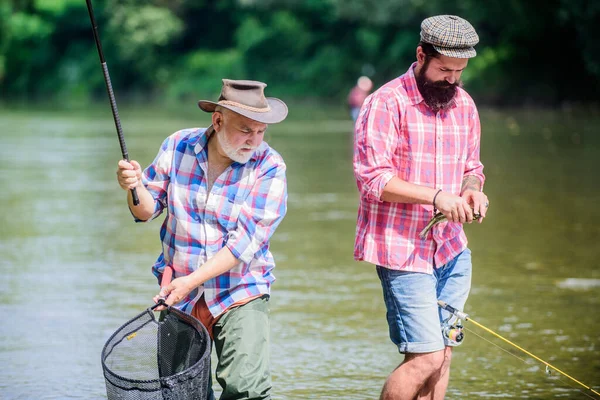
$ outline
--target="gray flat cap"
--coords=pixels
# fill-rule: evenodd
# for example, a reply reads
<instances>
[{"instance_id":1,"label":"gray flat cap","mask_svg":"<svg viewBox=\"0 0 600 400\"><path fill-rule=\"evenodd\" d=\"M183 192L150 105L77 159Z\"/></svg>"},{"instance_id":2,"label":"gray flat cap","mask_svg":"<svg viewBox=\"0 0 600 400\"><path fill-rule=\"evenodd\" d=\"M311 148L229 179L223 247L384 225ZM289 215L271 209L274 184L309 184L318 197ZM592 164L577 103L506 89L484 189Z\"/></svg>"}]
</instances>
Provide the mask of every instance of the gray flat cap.
<instances>
[{"instance_id":1,"label":"gray flat cap","mask_svg":"<svg viewBox=\"0 0 600 400\"><path fill-rule=\"evenodd\" d=\"M435 49L440 53L446 56L456 58L472 58L476 56L476 51L473 47L479 42L479 38L473 26L467 21L457 16L449 15L442 15L426 18L421 25L421 41L432 44Z\"/></svg>"}]
</instances>

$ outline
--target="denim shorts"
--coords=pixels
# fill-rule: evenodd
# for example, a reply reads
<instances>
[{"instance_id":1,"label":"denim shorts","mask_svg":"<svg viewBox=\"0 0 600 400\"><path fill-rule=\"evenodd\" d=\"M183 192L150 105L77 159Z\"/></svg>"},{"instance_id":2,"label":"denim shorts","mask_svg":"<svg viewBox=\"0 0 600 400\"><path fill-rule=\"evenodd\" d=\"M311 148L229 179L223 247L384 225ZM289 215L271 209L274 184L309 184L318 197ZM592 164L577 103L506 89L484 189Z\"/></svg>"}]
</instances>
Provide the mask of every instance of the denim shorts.
<instances>
[{"instance_id":1,"label":"denim shorts","mask_svg":"<svg viewBox=\"0 0 600 400\"><path fill-rule=\"evenodd\" d=\"M398 347L400 353L427 353L441 350L446 346L454 345L444 338L442 331L441 322L450 317L450 313L441 309L437 304L437 300L441 300L457 309L462 311L468 296L471 284L471 253L470 249L466 249L451 261L439 268L435 269L432 275L423 273L400 271L377 266L377 272L382 284L383 294L387 310L386 315L389 327L390 338Z\"/></svg>"}]
</instances>

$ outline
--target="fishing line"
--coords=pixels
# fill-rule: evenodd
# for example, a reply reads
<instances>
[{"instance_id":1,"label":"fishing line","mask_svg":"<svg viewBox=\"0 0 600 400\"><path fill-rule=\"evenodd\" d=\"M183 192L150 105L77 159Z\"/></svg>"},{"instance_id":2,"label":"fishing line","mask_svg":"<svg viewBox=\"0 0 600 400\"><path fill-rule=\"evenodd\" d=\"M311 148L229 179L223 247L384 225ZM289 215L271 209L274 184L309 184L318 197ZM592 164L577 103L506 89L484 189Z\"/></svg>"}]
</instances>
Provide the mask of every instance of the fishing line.
<instances>
[{"instance_id":1,"label":"fishing line","mask_svg":"<svg viewBox=\"0 0 600 400\"><path fill-rule=\"evenodd\" d=\"M585 388L597 395L600 396L600 393L576 379L535 355L514 343L488 328L474 320L467 314L458 310L442 301L438 301L438 305L443 309L449 312L454 315L460 319L464 319L465 321L469 321L480 328L511 345L520 350L531 357L537 360L546 365L547 368L551 368Z\"/></svg>"},{"instance_id":2,"label":"fishing line","mask_svg":"<svg viewBox=\"0 0 600 400\"><path fill-rule=\"evenodd\" d=\"M464 329L468 331L483 340L503 351L523 362L526 363L525 359L522 358L513 353L508 350L489 340L478 334L474 331L470 329L465 327Z\"/></svg>"},{"instance_id":3,"label":"fishing line","mask_svg":"<svg viewBox=\"0 0 600 400\"><path fill-rule=\"evenodd\" d=\"M504 348L478 334L474 331L470 329L465 327L464 329L481 339L485 341L503 351L516 358L526 364L526 360L518 356ZM566 385L581 393L587 397L596 400L596 398L588 394L582 390L578 387L574 386L571 382L563 380L558 376L554 376L558 381Z\"/></svg>"}]
</instances>

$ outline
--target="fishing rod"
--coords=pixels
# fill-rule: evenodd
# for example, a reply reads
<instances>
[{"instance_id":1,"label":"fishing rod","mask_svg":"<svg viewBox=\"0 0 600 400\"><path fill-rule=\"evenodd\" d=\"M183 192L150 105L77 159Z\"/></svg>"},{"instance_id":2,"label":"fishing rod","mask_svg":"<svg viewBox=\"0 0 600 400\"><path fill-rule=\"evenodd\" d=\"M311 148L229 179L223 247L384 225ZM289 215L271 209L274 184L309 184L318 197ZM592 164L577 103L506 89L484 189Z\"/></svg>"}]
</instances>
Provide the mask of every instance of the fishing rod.
<instances>
[{"instance_id":1,"label":"fishing rod","mask_svg":"<svg viewBox=\"0 0 600 400\"><path fill-rule=\"evenodd\" d=\"M129 162L130 161L123 134L115 98L107 65L103 53L92 5L91 0L86 0L86 2L93 30L93 34L100 60L102 68L107 91L116 128L122 154L123 159ZM131 192L134 205L139 205L139 200L136 189L132 187Z\"/></svg>"},{"instance_id":2,"label":"fishing rod","mask_svg":"<svg viewBox=\"0 0 600 400\"><path fill-rule=\"evenodd\" d=\"M488 332L525 353L526 354L546 365L546 368L551 368L597 395L600 396L600 393L576 379L567 374L554 366L519 346L495 332L474 320L467 314L458 310L444 302L440 300L438 302L439 307L449 312L461 320L469 321L480 328ZM453 329L449 330L450 339L457 338L459 343L462 339L462 332ZM459 325L461 329L463 327Z\"/></svg>"}]
</instances>

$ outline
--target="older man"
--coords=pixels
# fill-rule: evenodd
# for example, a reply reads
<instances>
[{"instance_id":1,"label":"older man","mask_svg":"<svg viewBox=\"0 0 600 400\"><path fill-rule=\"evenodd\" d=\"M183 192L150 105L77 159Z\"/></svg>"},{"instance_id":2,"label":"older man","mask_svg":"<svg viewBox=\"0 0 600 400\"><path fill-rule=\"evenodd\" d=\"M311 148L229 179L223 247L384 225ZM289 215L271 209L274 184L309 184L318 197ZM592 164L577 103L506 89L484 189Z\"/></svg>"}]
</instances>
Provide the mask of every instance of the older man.
<instances>
[{"instance_id":1,"label":"older man","mask_svg":"<svg viewBox=\"0 0 600 400\"><path fill-rule=\"evenodd\" d=\"M437 309L438 298L462 310L468 295L471 282L471 256L462 224L473 222L475 212L481 215L480 223L486 215L488 203L486 195L481 191L484 181L483 166L480 160L480 125L476 107L472 99L460 86L460 77L470 58L474 57L478 36L470 23L460 17L444 15L425 19L421 25L421 41L416 50L416 60L406 73L383 86L367 99L356 122L354 169L361 198L355 244L355 258L375 264L382 285L391 339L405 355L404 360L386 381L381 394L381 399L443 399L447 388L452 345L458 344L443 335L440 324L450 315ZM417 236L437 209L449 220L435 226L424 240Z\"/></svg>"},{"instance_id":2,"label":"older man","mask_svg":"<svg viewBox=\"0 0 600 400\"><path fill-rule=\"evenodd\" d=\"M287 106L281 100L264 96L264 82L224 80L221 95L217 102L200 101L199 106L203 111L212 113L212 125L206 129L199 128L185 129L174 133L164 141L153 163L142 172L139 162L119 160L117 173L120 186L128 192L128 205L136 221L149 221L166 211L160 234L163 250L153 267L154 274L160 279L166 268L173 268L175 279L167 286L162 288L158 296L166 298L166 302L194 315L206 326L214 341L218 360L215 376L223 389L221 399L269 399L271 388L269 361L269 332L268 303L275 264L269 248L269 239L286 213L286 167L281 156L263 140L268 124L281 122L287 115ZM139 205L132 204L131 188L138 191Z\"/></svg>"}]
</instances>

